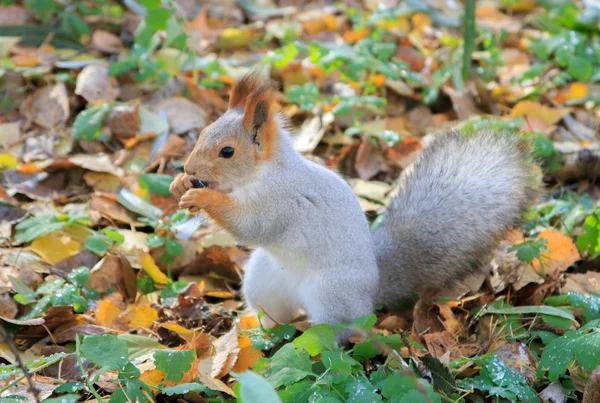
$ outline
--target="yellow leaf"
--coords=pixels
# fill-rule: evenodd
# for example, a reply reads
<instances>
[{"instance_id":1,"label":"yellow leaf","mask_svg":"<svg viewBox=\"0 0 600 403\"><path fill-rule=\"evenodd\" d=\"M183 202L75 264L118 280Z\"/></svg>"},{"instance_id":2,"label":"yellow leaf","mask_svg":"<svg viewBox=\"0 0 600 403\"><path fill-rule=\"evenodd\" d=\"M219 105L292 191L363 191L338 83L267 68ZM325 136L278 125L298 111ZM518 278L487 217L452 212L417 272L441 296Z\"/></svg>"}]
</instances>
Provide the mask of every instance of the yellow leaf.
<instances>
[{"instance_id":1,"label":"yellow leaf","mask_svg":"<svg viewBox=\"0 0 600 403\"><path fill-rule=\"evenodd\" d=\"M163 372L155 368L153 370L147 371L142 373L139 379L143 382L149 385L150 385L157 387L163 382L165 375Z\"/></svg>"},{"instance_id":2,"label":"yellow leaf","mask_svg":"<svg viewBox=\"0 0 600 403\"><path fill-rule=\"evenodd\" d=\"M170 330L174 332L182 338L187 341L192 341L194 338L196 332L192 330L186 328L176 323L164 323L160 325L160 326L166 329Z\"/></svg>"},{"instance_id":3,"label":"yellow leaf","mask_svg":"<svg viewBox=\"0 0 600 403\"><path fill-rule=\"evenodd\" d=\"M255 349L251 346L240 349L237 360L232 368L232 372L241 373L253 367L259 359L263 357L263 353L260 351Z\"/></svg>"},{"instance_id":4,"label":"yellow leaf","mask_svg":"<svg viewBox=\"0 0 600 403\"><path fill-rule=\"evenodd\" d=\"M539 240L543 239L546 240L546 247L551 252L542 252L541 257L541 265L539 259L532 260L532 266L537 273L543 275L552 275L556 270L565 271L574 263L580 259L580 255L576 246L570 237L555 229L549 229L540 233L536 239Z\"/></svg>"},{"instance_id":5,"label":"yellow leaf","mask_svg":"<svg viewBox=\"0 0 600 403\"><path fill-rule=\"evenodd\" d=\"M144 252L141 252L141 265L143 269L152 279L155 283L160 284L167 284L168 280L167 276L165 275L155 263L150 255Z\"/></svg>"},{"instance_id":6,"label":"yellow leaf","mask_svg":"<svg viewBox=\"0 0 600 403\"><path fill-rule=\"evenodd\" d=\"M222 299L226 299L233 298L233 294L231 292L227 291L208 291L204 292L204 295L210 297Z\"/></svg>"},{"instance_id":7,"label":"yellow leaf","mask_svg":"<svg viewBox=\"0 0 600 403\"><path fill-rule=\"evenodd\" d=\"M238 328L242 330L247 330L259 327L259 321L257 315L252 314L248 314L240 317L239 318Z\"/></svg>"},{"instance_id":8,"label":"yellow leaf","mask_svg":"<svg viewBox=\"0 0 600 403\"><path fill-rule=\"evenodd\" d=\"M580 83L576 82L578 83L572 83L570 87L569 94L569 99L578 99L585 98L588 96L589 92L588 88L584 83Z\"/></svg>"},{"instance_id":9,"label":"yellow leaf","mask_svg":"<svg viewBox=\"0 0 600 403\"><path fill-rule=\"evenodd\" d=\"M422 30L427 27L431 27L432 25L432 21L430 17L426 14L422 13L416 13L411 17L411 21L415 29Z\"/></svg>"},{"instance_id":10,"label":"yellow leaf","mask_svg":"<svg viewBox=\"0 0 600 403\"><path fill-rule=\"evenodd\" d=\"M0 172L2 172L6 170L12 170L16 169L17 165L17 160L11 155L7 153L5 154L0 154Z\"/></svg>"},{"instance_id":11,"label":"yellow leaf","mask_svg":"<svg viewBox=\"0 0 600 403\"><path fill-rule=\"evenodd\" d=\"M147 329L151 327L154 322L158 319L158 313L155 309L148 305L140 305L131 307L121 314L119 315L118 320L127 324L130 329Z\"/></svg>"},{"instance_id":12,"label":"yellow leaf","mask_svg":"<svg viewBox=\"0 0 600 403\"><path fill-rule=\"evenodd\" d=\"M36 239L31 245L31 249L37 253L43 260L52 265L54 265L62 260L74 255L81 249L81 244L60 232L55 232Z\"/></svg>"},{"instance_id":13,"label":"yellow leaf","mask_svg":"<svg viewBox=\"0 0 600 403\"><path fill-rule=\"evenodd\" d=\"M96 320L97 324L106 327L111 328L114 322L121 312L121 311L111 300L105 299L98 302L95 312Z\"/></svg>"},{"instance_id":14,"label":"yellow leaf","mask_svg":"<svg viewBox=\"0 0 600 403\"><path fill-rule=\"evenodd\" d=\"M560 120L571 111L567 108L553 108L544 106L537 102L526 100L517 103L513 108L510 115L514 118L517 117L530 117L538 119L550 125L556 124Z\"/></svg>"}]
</instances>

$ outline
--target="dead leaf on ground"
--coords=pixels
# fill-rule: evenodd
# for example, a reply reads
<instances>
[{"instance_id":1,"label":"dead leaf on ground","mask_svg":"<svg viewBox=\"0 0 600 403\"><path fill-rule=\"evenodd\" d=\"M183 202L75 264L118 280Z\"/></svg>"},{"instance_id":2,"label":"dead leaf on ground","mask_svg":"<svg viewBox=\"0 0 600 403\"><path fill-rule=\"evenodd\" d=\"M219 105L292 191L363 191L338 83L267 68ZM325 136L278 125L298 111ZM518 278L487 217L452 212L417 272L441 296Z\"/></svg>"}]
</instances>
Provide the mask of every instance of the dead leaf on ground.
<instances>
[{"instance_id":1,"label":"dead leaf on ground","mask_svg":"<svg viewBox=\"0 0 600 403\"><path fill-rule=\"evenodd\" d=\"M530 385L534 383L537 364L535 358L529 349L525 344L518 342L513 343L507 343L494 350L494 354L509 367L513 369L525 377L525 378Z\"/></svg>"},{"instance_id":2,"label":"dead leaf on ground","mask_svg":"<svg viewBox=\"0 0 600 403\"><path fill-rule=\"evenodd\" d=\"M378 172L386 170L386 165L381 148L375 147L368 139L359 145L356 155L355 164L355 168L360 177L365 180L372 179Z\"/></svg>"},{"instance_id":3,"label":"dead leaf on ground","mask_svg":"<svg viewBox=\"0 0 600 403\"><path fill-rule=\"evenodd\" d=\"M129 138L134 137L140 132L141 124L139 113L140 104L121 104L123 105L118 105L112 109L106 121L106 124L114 136L121 138Z\"/></svg>"},{"instance_id":4,"label":"dead leaf on ground","mask_svg":"<svg viewBox=\"0 0 600 403\"><path fill-rule=\"evenodd\" d=\"M561 383L557 381L551 383L545 388L540 392L539 396L542 402L543 403L563 403L566 401L566 397L564 389ZM600 395L597 397L600 398Z\"/></svg>"},{"instance_id":5,"label":"dead leaf on ground","mask_svg":"<svg viewBox=\"0 0 600 403\"><path fill-rule=\"evenodd\" d=\"M66 88L63 82L59 84L42 88L31 94L23 104L21 110L24 115L37 124L45 128L50 129L63 124L67 121L70 116L70 108L68 96Z\"/></svg>"},{"instance_id":6,"label":"dead leaf on ground","mask_svg":"<svg viewBox=\"0 0 600 403\"><path fill-rule=\"evenodd\" d=\"M165 113L170 126L173 132L177 134L181 134L193 129L201 129L205 127L207 123L206 118L206 112L197 105L185 98L181 97L171 97L164 100L155 105L153 109L157 113Z\"/></svg>"},{"instance_id":7,"label":"dead leaf on ground","mask_svg":"<svg viewBox=\"0 0 600 403\"><path fill-rule=\"evenodd\" d=\"M121 41L118 36L108 31L100 29L98 29L93 32L91 39L91 46L101 52L111 54L118 54L123 46Z\"/></svg>"},{"instance_id":8,"label":"dead leaf on ground","mask_svg":"<svg viewBox=\"0 0 600 403\"><path fill-rule=\"evenodd\" d=\"M20 7L16 5L11 5L9 6L0 6L0 26L19 25L24 25L27 19L27 11Z\"/></svg>"},{"instance_id":9,"label":"dead leaf on ground","mask_svg":"<svg viewBox=\"0 0 600 403\"><path fill-rule=\"evenodd\" d=\"M117 83L114 77L109 76L109 71L107 66L96 64L92 64L83 68L77 78L75 93L83 97L88 103L108 102L112 102L116 100L119 94Z\"/></svg>"},{"instance_id":10,"label":"dead leaf on ground","mask_svg":"<svg viewBox=\"0 0 600 403\"><path fill-rule=\"evenodd\" d=\"M546 246L551 252L541 252L541 259L533 259L532 265L536 272L543 276L551 275L555 270L566 271L571 265L580 260L581 257L577 247L570 237L555 229L549 229L540 233L535 240L546 240Z\"/></svg>"}]
</instances>

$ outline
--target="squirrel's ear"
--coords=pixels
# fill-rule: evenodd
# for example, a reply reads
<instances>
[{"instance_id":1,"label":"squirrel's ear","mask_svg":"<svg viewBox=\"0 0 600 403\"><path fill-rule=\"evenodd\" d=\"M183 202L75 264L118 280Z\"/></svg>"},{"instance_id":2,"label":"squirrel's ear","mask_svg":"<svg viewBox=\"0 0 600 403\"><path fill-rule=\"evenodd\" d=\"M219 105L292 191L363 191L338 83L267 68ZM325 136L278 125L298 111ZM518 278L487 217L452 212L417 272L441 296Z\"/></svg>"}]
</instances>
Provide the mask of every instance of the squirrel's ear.
<instances>
[{"instance_id":1,"label":"squirrel's ear","mask_svg":"<svg viewBox=\"0 0 600 403\"><path fill-rule=\"evenodd\" d=\"M236 108L244 108L246 101L251 94L261 85L260 77L257 72L253 72L246 75L236 82L232 89L229 102L229 109Z\"/></svg>"}]
</instances>

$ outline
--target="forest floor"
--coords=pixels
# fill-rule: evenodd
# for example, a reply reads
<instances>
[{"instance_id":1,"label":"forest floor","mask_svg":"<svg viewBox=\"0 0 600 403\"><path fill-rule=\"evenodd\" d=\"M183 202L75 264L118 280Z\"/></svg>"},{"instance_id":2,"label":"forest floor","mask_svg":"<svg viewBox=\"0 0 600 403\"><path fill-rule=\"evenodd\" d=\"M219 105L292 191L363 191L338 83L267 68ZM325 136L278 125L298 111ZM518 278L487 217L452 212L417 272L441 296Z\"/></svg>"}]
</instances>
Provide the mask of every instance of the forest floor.
<instances>
[{"instance_id":1,"label":"forest floor","mask_svg":"<svg viewBox=\"0 0 600 403\"><path fill-rule=\"evenodd\" d=\"M520 401L533 402L600 401L600 241L599 185L600 4L595 0L377 1L161 0L90 1L0 0L0 371L0 402L138 401L143 402L425 402ZM422 294L417 304L400 311L381 310L356 322L362 333L343 348L336 344L334 329L325 325L310 327L304 319L264 330L242 304L239 289L249 251L204 217L181 212L168 189L203 128L226 112L229 92L236 79L258 67L280 85L280 107L294 128L294 145L303 155L344 175L372 223L383 213L396 178L419 154L428 138L449 127L472 132L482 128L519 133L530 143L544 170L545 196L528 211L521 226L508 232L489 264L455 288L436 295Z\"/></svg>"}]
</instances>

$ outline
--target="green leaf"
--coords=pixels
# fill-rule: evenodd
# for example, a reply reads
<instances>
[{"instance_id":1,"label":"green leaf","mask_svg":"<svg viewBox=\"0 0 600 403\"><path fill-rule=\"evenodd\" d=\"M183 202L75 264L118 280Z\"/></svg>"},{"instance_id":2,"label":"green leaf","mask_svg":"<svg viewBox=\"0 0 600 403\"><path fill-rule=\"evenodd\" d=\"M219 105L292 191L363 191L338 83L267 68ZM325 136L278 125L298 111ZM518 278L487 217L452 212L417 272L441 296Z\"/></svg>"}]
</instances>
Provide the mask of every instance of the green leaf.
<instances>
[{"instance_id":1,"label":"green leaf","mask_svg":"<svg viewBox=\"0 0 600 403\"><path fill-rule=\"evenodd\" d=\"M572 361L574 357L574 349L576 344L576 340L581 336L578 332L573 331L569 331L562 336L550 342L543 351L538 367L538 377L542 376L544 372L548 371L548 379L555 382L559 377L565 373L569 365Z\"/></svg>"},{"instance_id":2,"label":"green leaf","mask_svg":"<svg viewBox=\"0 0 600 403\"><path fill-rule=\"evenodd\" d=\"M305 332L293 341L294 346L299 350L304 349L312 356L317 355L324 351L330 350L334 350L337 346L335 335L335 330L329 325L325 324L321 324L312 327Z\"/></svg>"},{"instance_id":3,"label":"green leaf","mask_svg":"<svg viewBox=\"0 0 600 403\"><path fill-rule=\"evenodd\" d=\"M152 219L157 220L161 218L163 214L162 210L154 206L149 204L125 188L121 188L117 194L117 199L123 206L129 210L148 218Z\"/></svg>"},{"instance_id":4,"label":"green leaf","mask_svg":"<svg viewBox=\"0 0 600 403\"><path fill-rule=\"evenodd\" d=\"M128 356L130 360L135 360L135 359L158 349L164 348L159 342L153 339L148 337L124 333L125 334L120 334L116 337L125 343L128 351Z\"/></svg>"},{"instance_id":5,"label":"green leaf","mask_svg":"<svg viewBox=\"0 0 600 403\"><path fill-rule=\"evenodd\" d=\"M93 335L84 337L80 347L82 356L100 367L106 367L112 370L122 371L129 362L128 355L127 346L125 342L114 335L108 334L104 335Z\"/></svg>"},{"instance_id":6,"label":"green leaf","mask_svg":"<svg viewBox=\"0 0 600 403\"><path fill-rule=\"evenodd\" d=\"M73 122L74 140L79 140L83 139L92 141L98 138L105 119L112 108L112 104L108 103L99 106L93 106L79 113Z\"/></svg>"},{"instance_id":7,"label":"green leaf","mask_svg":"<svg viewBox=\"0 0 600 403\"><path fill-rule=\"evenodd\" d=\"M80 267L73 270L67 275L67 279L73 284L79 287L86 285L90 280L90 270L86 267Z\"/></svg>"},{"instance_id":8,"label":"green leaf","mask_svg":"<svg viewBox=\"0 0 600 403\"><path fill-rule=\"evenodd\" d=\"M586 58L578 56L574 56L570 59L568 67L568 71L576 80L581 81L585 81L589 79L593 71L593 66L590 60Z\"/></svg>"},{"instance_id":9,"label":"green leaf","mask_svg":"<svg viewBox=\"0 0 600 403\"><path fill-rule=\"evenodd\" d=\"M115 243L116 245L120 245L124 242L125 238L122 234L120 234L117 230L109 228L104 228L102 232L103 232L105 236Z\"/></svg>"},{"instance_id":10,"label":"green leaf","mask_svg":"<svg viewBox=\"0 0 600 403\"><path fill-rule=\"evenodd\" d=\"M574 342L574 355L580 365L585 371L589 372L595 369L600 363L600 332L595 331L581 337Z\"/></svg>"},{"instance_id":11,"label":"green leaf","mask_svg":"<svg viewBox=\"0 0 600 403\"><path fill-rule=\"evenodd\" d=\"M152 29L156 31L165 30L167 25L167 21L171 16L172 14L170 10L163 8L157 8L153 9L149 9L147 13L145 19L146 24Z\"/></svg>"},{"instance_id":12,"label":"green leaf","mask_svg":"<svg viewBox=\"0 0 600 403\"><path fill-rule=\"evenodd\" d=\"M277 388L295 383L309 376L314 375L312 372L312 363L306 353L302 351L298 352L290 342L276 352L271 359L268 370L266 374L266 378L273 387Z\"/></svg>"},{"instance_id":13,"label":"green leaf","mask_svg":"<svg viewBox=\"0 0 600 403\"><path fill-rule=\"evenodd\" d=\"M484 312L481 314L486 314L490 313L495 314L503 314L507 315L520 314L532 314L549 315L570 320L575 321L573 314L569 310L548 306L539 305L541 306L525 306L502 308L497 308L490 306L486 307Z\"/></svg>"},{"instance_id":14,"label":"green leaf","mask_svg":"<svg viewBox=\"0 0 600 403\"><path fill-rule=\"evenodd\" d=\"M197 383L185 383L179 385L168 387L163 388L162 393L163 393L169 396L178 395L183 395L189 392L195 392L199 393L204 392L209 388L201 384Z\"/></svg>"},{"instance_id":15,"label":"green leaf","mask_svg":"<svg viewBox=\"0 0 600 403\"><path fill-rule=\"evenodd\" d=\"M146 239L146 245L147 245L152 248L157 248L165 244L165 239L161 236L154 234L150 234Z\"/></svg>"},{"instance_id":16,"label":"green leaf","mask_svg":"<svg viewBox=\"0 0 600 403\"><path fill-rule=\"evenodd\" d=\"M103 235L96 234L85 238L84 245L87 249L100 256L102 256L108 252L112 245L112 242Z\"/></svg>"},{"instance_id":17,"label":"green leaf","mask_svg":"<svg viewBox=\"0 0 600 403\"><path fill-rule=\"evenodd\" d=\"M377 384L377 388L381 391L381 393L385 398L390 399L400 397L404 395L410 391L416 388L415 382L413 377L407 376L403 376L398 373L394 373Z\"/></svg>"},{"instance_id":18,"label":"green leaf","mask_svg":"<svg viewBox=\"0 0 600 403\"><path fill-rule=\"evenodd\" d=\"M161 0L139 0L140 4L141 4L148 9L153 9L157 8L161 6Z\"/></svg>"},{"instance_id":19,"label":"green leaf","mask_svg":"<svg viewBox=\"0 0 600 403\"><path fill-rule=\"evenodd\" d=\"M170 380L174 382L179 382L183 377L184 373L191 369L192 363L196 357L195 350L161 350L155 352L154 356L156 368L163 372L165 375L165 380Z\"/></svg>"},{"instance_id":20,"label":"green leaf","mask_svg":"<svg viewBox=\"0 0 600 403\"><path fill-rule=\"evenodd\" d=\"M447 396L457 391L456 387L456 383L448 367L443 364L439 359L433 357L425 356L420 358L424 365L431 373L433 380L433 387L437 390L442 390Z\"/></svg>"},{"instance_id":21,"label":"green leaf","mask_svg":"<svg viewBox=\"0 0 600 403\"><path fill-rule=\"evenodd\" d=\"M151 173L149 174L144 174L139 176L138 181L141 187L148 190L152 193L157 194L163 196L170 196L171 194L169 189L170 185L174 178L170 175L156 174Z\"/></svg>"},{"instance_id":22,"label":"green leaf","mask_svg":"<svg viewBox=\"0 0 600 403\"><path fill-rule=\"evenodd\" d=\"M62 385L61 385L54 390L54 393L70 393L85 389L86 387L85 383L81 382L68 382Z\"/></svg>"},{"instance_id":23,"label":"green leaf","mask_svg":"<svg viewBox=\"0 0 600 403\"><path fill-rule=\"evenodd\" d=\"M600 255L600 220L597 214L593 213L585 219L582 229L582 233L576 238L576 244L579 250L583 253L589 253L591 260Z\"/></svg>"},{"instance_id":24,"label":"green leaf","mask_svg":"<svg viewBox=\"0 0 600 403\"><path fill-rule=\"evenodd\" d=\"M540 239L538 240L532 240L523 242L523 243L511 246L508 250L510 252L516 251L517 258L521 261L531 264L534 259L541 259L541 252L551 252L546 248L547 242L545 239Z\"/></svg>"},{"instance_id":25,"label":"green leaf","mask_svg":"<svg viewBox=\"0 0 600 403\"><path fill-rule=\"evenodd\" d=\"M372 327L376 324L377 320L377 316L374 314L370 314L365 316L357 318L358 319L353 320L353 323L362 328L367 330L371 330Z\"/></svg>"},{"instance_id":26,"label":"green leaf","mask_svg":"<svg viewBox=\"0 0 600 403\"><path fill-rule=\"evenodd\" d=\"M44 398L43 403L75 403L79 401L80 397L79 395L73 394L67 394L61 396L57 398L53 398L45 399Z\"/></svg>"},{"instance_id":27,"label":"green leaf","mask_svg":"<svg viewBox=\"0 0 600 403\"><path fill-rule=\"evenodd\" d=\"M568 292L568 300L570 304L574 307L579 308L584 308L583 317L584 322L588 322L592 320L600 318L600 296L592 294L585 294L573 292Z\"/></svg>"},{"instance_id":28,"label":"green leaf","mask_svg":"<svg viewBox=\"0 0 600 403\"><path fill-rule=\"evenodd\" d=\"M139 403L152 402L149 398L150 394L148 390L149 388L142 383L139 379L124 379L120 380L123 387L117 389L110 397L109 403L126 403L135 402Z\"/></svg>"},{"instance_id":29,"label":"green leaf","mask_svg":"<svg viewBox=\"0 0 600 403\"><path fill-rule=\"evenodd\" d=\"M165 248L166 252L170 255L175 256L180 256L183 252L183 245L178 241L174 239L167 239L166 241Z\"/></svg>"},{"instance_id":30,"label":"green leaf","mask_svg":"<svg viewBox=\"0 0 600 403\"><path fill-rule=\"evenodd\" d=\"M250 371L238 375L236 375L239 385L236 395L240 403L253 403L257 402L264 403L281 403L281 400L271 385L262 377Z\"/></svg>"},{"instance_id":31,"label":"green leaf","mask_svg":"<svg viewBox=\"0 0 600 403\"><path fill-rule=\"evenodd\" d=\"M354 382L350 383L345 386L345 391L348 395L347 403L375 403L382 402L382 396L377 394L377 389L365 379L361 379Z\"/></svg>"},{"instance_id":32,"label":"green leaf","mask_svg":"<svg viewBox=\"0 0 600 403\"><path fill-rule=\"evenodd\" d=\"M65 227L66 223L58 220L54 215L45 215L38 217L32 217L21 222L14 228L16 229L15 240L21 243L28 243L33 241L38 238L52 233Z\"/></svg>"},{"instance_id":33,"label":"green leaf","mask_svg":"<svg viewBox=\"0 0 600 403\"><path fill-rule=\"evenodd\" d=\"M462 72L462 77L465 81L468 78L471 65L471 60L472 54L475 48L476 29L475 8L475 0L467 0L466 2L463 20L464 34L463 57Z\"/></svg>"}]
</instances>

